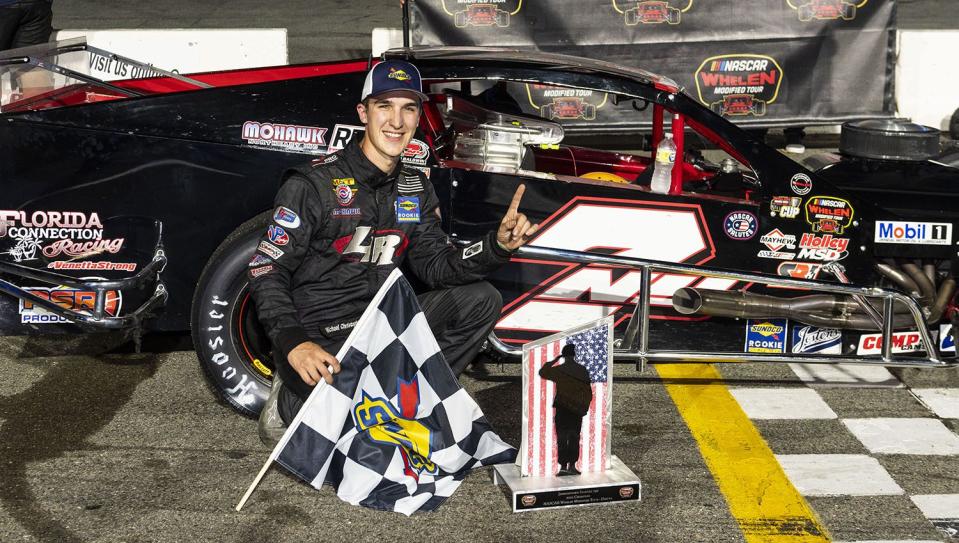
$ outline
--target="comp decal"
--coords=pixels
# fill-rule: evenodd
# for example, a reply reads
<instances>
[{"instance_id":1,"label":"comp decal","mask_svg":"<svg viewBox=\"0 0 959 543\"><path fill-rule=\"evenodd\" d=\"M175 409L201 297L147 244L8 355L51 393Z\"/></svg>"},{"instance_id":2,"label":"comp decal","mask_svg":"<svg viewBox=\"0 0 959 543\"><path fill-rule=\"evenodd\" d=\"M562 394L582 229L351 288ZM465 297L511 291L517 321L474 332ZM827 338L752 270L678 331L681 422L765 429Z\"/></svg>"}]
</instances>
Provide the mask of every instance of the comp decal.
<instances>
[{"instance_id":1,"label":"comp decal","mask_svg":"<svg viewBox=\"0 0 959 543\"><path fill-rule=\"evenodd\" d=\"M95 291L80 290L66 287L32 287L25 289L27 292L51 302L62 308L93 313L97 295ZM68 319L39 307L30 301L20 300L19 305L20 322L26 324L51 324L70 323ZM122 305L122 292L114 290L110 290L105 293L104 313L110 316L119 316Z\"/></svg>"},{"instance_id":2,"label":"comp decal","mask_svg":"<svg viewBox=\"0 0 959 543\"><path fill-rule=\"evenodd\" d=\"M623 16L626 26L635 26L639 24L658 24L679 25L682 20L682 14L688 11L693 5L693 0L644 0L634 3L612 0L612 5L615 11Z\"/></svg>"},{"instance_id":3,"label":"comp decal","mask_svg":"<svg viewBox=\"0 0 959 543\"><path fill-rule=\"evenodd\" d=\"M787 5L797 12L798 20L804 22L830 20L850 21L855 19L858 9L866 5L869 0L855 0L851 1L841 0L786 0Z\"/></svg>"},{"instance_id":4,"label":"comp decal","mask_svg":"<svg viewBox=\"0 0 959 543\"><path fill-rule=\"evenodd\" d=\"M312 154L325 151L327 146L326 138L327 128L254 121L247 121L243 123L241 139L247 144L252 146Z\"/></svg>"},{"instance_id":5,"label":"comp decal","mask_svg":"<svg viewBox=\"0 0 959 543\"><path fill-rule=\"evenodd\" d=\"M879 243L900 244L937 245L952 245L952 223L932 223L905 221L885 221L881 220L876 222L874 242Z\"/></svg>"},{"instance_id":6,"label":"comp decal","mask_svg":"<svg viewBox=\"0 0 959 543\"><path fill-rule=\"evenodd\" d=\"M924 352L925 350L920 333L917 331L907 331L893 333L892 346L892 353L901 353ZM876 355L882 353L883 334L865 334L860 336L857 348L857 355ZM931 339L936 340L936 330L931 333Z\"/></svg>"},{"instance_id":7,"label":"comp decal","mask_svg":"<svg viewBox=\"0 0 959 543\"><path fill-rule=\"evenodd\" d=\"M541 229L531 238L530 244L577 251L596 251L613 255L701 265L715 257L715 247L700 206L692 204L586 197L576 197L543 221ZM522 266L524 271L540 278L524 293L506 305L496 328L498 337L508 342L519 343L611 314L615 316L617 325L629 319L640 289L641 271L600 265L589 265L515 258L507 266ZM649 299L654 318L689 320L673 311L671 298L676 289L693 286L726 290L735 286L735 281L666 273L653 273ZM670 232L669 238L660 234L664 231Z\"/></svg>"},{"instance_id":8,"label":"comp decal","mask_svg":"<svg viewBox=\"0 0 959 543\"><path fill-rule=\"evenodd\" d=\"M748 353L786 353L786 344L788 321L784 319L767 319L759 320L747 319L744 351Z\"/></svg>"},{"instance_id":9,"label":"comp decal","mask_svg":"<svg viewBox=\"0 0 959 543\"><path fill-rule=\"evenodd\" d=\"M695 73L694 77L700 102L716 113L726 117L761 116L766 115L768 104L774 103L777 99L783 76L783 70L774 58L766 55L748 54L727 54L710 57L704 60Z\"/></svg>"},{"instance_id":10,"label":"comp decal","mask_svg":"<svg viewBox=\"0 0 959 543\"><path fill-rule=\"evenodd\" d=\"M523 0L442 0L441 4L444 11L453 21L454 26L458 28L473 27L481 27L504 28L509 27L512 17L518 14L522 8Z\"/></svg>"},{"instance_id":11,"label":"comp decal","mask_svg":"<svg viewBox=\"0 0 959 543\"><path fill-rule=\"evenodd\" d=\"M724 230L727 236L731 239L739 241L743 241L751 239L755 236L757 230L758 224L757 218L753 213L745 211L735 211L727 215L724 219Z\"/></svg>"},{"instance_id":12,"label":"comp decal","mask_svg":"<svg viewBox=\"0 0 959 543\"><path fill-rule=\"evenodd\" d=\"M805 221L812 226L812 231L840 235L851 225L854 214L854 210L852 206L847 200L831 196L817 196L807 199L805 206Z\"/></svg>"}]
</instances>

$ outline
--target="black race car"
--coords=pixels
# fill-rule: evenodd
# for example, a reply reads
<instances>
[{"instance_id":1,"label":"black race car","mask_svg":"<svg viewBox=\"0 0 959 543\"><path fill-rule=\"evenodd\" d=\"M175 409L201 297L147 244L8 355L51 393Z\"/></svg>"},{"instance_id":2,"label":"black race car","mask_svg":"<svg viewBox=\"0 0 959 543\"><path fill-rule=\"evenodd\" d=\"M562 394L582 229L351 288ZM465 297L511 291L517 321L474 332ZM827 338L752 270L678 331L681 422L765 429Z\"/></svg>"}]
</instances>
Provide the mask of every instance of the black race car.
<instances>
[{"instance_id":1,"label":"black race car","mask_svg":"<svg viewBox=\"0 0 959 543\"><path fill-rule=\"evenodd\" d=\"M441 199L443 224L454 243L466 243L495 227L518 183L528 185L522 211L544 225L531 243L490 279L505 297L503 314L489 342L491 357L514 358L526 342L607 315L616 315L617 360L872 362L889 365L949 366L954 352L956 225L959 220L959 169L938 160L939 142L936 131L899 122L853 124L844 129L840 155L815 157L810 168L796 163L691 98L666 77L588 59L500 49L434 48L389 51L385 57L409 59L419 66L431 97L404 161L426 172ZM272 372L271 351L247 292L246 265L270 218L273 195L286 168L340 149L360 131L354 107L369 63L353 61L182 75L170 73L74 41L1 54L0 144L2 148L0 226L0 332L6 335L48 335L106 329L192 332L200 361L216 390L239 411L255 415L268 393ZM531 87L605 95L613 106L644 110L652 127L646 151L629 154L567 144L563 125L536 115L528 99ZM669 194L652 193L653 156L668 129L678 149Z\"/></svg>"}]
</instances>

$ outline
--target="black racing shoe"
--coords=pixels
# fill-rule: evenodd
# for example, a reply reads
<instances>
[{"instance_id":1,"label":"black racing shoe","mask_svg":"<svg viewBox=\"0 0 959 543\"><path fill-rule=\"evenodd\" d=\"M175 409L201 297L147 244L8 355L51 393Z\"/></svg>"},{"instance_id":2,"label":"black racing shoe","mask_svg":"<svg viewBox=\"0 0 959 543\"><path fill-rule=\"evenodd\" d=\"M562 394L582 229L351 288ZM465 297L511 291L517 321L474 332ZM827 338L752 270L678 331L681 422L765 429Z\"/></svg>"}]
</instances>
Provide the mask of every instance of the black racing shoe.
<instances>
[{"instance_id":1,"label":"black racing shoe","mask_svg":"<svg viewBox=\"0 0 959 543\"><path fill-rule=\"evenodd\" d=\"M275 446L286 431L287 426L283 421L278 411L278 400L282 382L278 372L274 372L272 387L269 395L260 413L257 428L259 437L262 443L271 448Z\"/></svg>"}]
</instances>

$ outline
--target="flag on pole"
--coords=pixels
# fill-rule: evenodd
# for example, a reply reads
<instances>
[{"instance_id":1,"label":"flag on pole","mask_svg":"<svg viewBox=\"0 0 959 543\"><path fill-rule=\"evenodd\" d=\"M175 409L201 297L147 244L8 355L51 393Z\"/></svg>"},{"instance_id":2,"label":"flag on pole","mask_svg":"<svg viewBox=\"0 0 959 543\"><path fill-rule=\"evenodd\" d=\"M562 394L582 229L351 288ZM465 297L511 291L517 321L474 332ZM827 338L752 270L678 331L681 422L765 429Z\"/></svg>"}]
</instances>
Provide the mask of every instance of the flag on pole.
<instances>
[{"instance_id":1,"label":"flag on pole","mask_svg":"<svg viewBox=\"0 0 959 543\"><path fill-rule=\"evenodd\" d=\"M438 347L412 289L398 269L393 271L372 301L337 356L342 368L331 386L323 381L314 389L270 457L316 488L331 483L340 498L352 504L404 513L433 510L455 491L471 468L515 461L516 451L494 433L477 404L459 384Z\"/></svg>"},{"instance_id":2,"label":"flag on pole","mask_svg":"<svg viewBox=\"0 0 959 543\"><path fill-rule=\"evenodd\" d=\"M556 384L539 376L540 367L558 357L566 343L576 344L576 361L589 371L592 400L581 429L580 451L577 469L583 473L606 471L610 465L612 367L611 363L613 318L609 316L575 328L523 345L523 415L522 444L519 455L522 476L554 476L559 470L553 402Z\"/></svg>"}]
</instances>

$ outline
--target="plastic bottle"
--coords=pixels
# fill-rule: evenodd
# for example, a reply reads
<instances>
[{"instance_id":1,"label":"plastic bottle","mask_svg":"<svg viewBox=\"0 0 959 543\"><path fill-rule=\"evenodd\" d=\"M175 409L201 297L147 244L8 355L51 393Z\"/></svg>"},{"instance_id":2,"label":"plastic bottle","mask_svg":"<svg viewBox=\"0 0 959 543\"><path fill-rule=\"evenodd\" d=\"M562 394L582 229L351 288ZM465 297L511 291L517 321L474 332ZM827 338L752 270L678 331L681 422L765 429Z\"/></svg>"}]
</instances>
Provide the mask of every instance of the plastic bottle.
<instances>
[{"instance_id":1,"label":"plastic bottle","mask_svg":"<svg viewBox=\"0 0 959 543\"><path fill-rule=\"evenodd\" d=\"M659 144L655 157L654 168L651 184L651 191L664 194L669 192L671 185L671 173L674 166L676 155L676 147L673 141L671 134L667 133Z\"/></svg>"}]
</instances>

